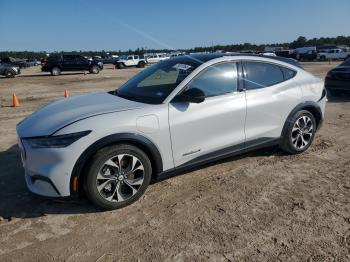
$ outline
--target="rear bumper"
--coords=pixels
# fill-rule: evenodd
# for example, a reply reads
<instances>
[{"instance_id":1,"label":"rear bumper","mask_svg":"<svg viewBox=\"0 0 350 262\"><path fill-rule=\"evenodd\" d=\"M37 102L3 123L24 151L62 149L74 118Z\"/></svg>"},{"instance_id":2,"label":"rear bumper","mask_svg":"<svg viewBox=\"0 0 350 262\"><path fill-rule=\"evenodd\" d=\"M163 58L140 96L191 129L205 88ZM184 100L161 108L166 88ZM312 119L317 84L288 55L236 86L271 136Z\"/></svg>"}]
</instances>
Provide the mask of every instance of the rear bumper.
<instances>
[{"instance_id":1,"label":"rear bumper","mask_svg":"<svg viewBox=\"0 0 350 262\"><path fill-rule=\"evenodd\" d=\"M331 90L341 90L350 91L350 81L342 80L337 80L326 78L325 83L325 85L326 89Z\"/></svg>"}]
</instances>

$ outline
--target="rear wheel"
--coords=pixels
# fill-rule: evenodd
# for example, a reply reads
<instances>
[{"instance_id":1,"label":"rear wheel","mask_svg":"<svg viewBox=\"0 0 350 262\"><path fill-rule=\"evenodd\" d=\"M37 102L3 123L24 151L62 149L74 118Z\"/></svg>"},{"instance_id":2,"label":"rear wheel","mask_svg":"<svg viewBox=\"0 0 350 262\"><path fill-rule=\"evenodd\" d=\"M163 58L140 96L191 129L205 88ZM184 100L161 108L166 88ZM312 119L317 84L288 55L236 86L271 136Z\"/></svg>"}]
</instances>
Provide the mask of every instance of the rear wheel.
<instances>
[{"instance_id":1,"label":"rear wheel","mask_svg":"<svg viewBox=\"0 0 350 262\"><path fill-rule=\"evenodd\" d=\"M118 63L117 66L118 69L123 69L125 67L123 63Z\"/></svg>"},{"instance_id":2,"label":"rear wheel","mask_svg":"<svg viewBox=\"0 0 350 262\"><path fill-rule=\"evenodd\" d=\"M53 67L51 70L51 75L56 76L60 75L61 73L61 69L58 67Z\"/></svg>"},{"instance_id":3,"label":"rear wheel","mask_svg":"<svg viewBox=\"0 0 350 262\"><path fill-rule=\"evenodd\" d=\"M149 184L151 179L152 170L150 160L144 152L135 146L124 144L107 147L97 152L97 154L93 157L92 162L84 182L87 196L94 204L104 209L115 209L124 207L132 203L142 196Z\"/></svg>"},{"instance_id":4,"label":"rear wheel","mask_svg":"<svg viewBox=\"0 0 350 262\"><path fill-rule=\"evenodd\" d=\"M138 63L137 67L142 68L144 68L145 64L142 60L141 62Z\"/></svg>"},{"instance_id":5,"label":"rear wheel","mask_svg":"<svg viewBox=\"0 0 350 262\"><path fill-rule=\"evenodd\" d=\"M312 113L306 110L301 110L294 115L290 121L288 121L288 126L283 138L282 137L281 149L289 153L294 154L301 153L307 150L311 144L314 138L317 126L316 127L316 122L315 118Z\"/></svg>"}]
</instances>

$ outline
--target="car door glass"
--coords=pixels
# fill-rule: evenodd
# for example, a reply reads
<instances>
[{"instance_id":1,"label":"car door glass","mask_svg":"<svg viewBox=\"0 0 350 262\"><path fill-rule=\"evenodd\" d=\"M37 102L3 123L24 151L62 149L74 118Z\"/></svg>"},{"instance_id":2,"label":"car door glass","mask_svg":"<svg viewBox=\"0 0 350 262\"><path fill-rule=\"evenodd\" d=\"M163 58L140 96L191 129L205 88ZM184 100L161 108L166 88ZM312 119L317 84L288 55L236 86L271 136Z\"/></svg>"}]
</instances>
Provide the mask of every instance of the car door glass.
<instances>
[{"instance_id":1,"label":"car door glass","mask_svg":"<svg viewBox=\"0 0 350 262\"><path fill-rule=\"evenodd\" d=\"M282 70L284 77L284 79L285 81L290 79L294 77L296 74L296 72L295 71L284 67L280 67L281 71Z\"/></svg>"},{"instance_id":2,"label":"car door glass","mask_svg":"<svg viewBox=\"0 0 350 262\"><path fill-rule=\"evenodd\" d=\"M284 81L284 76L282 71L279 66L267 63L261 62L244 62L243 64L245 69L244 84L246 90L258 89L271 86Z\"/></svg>"},{"instance_id":3,"label":"car door glass","mask_svg":"<svg viewBox=\"0 0 350 262\"><path fill-rule=\"evenodd\" d=\"M223 63L219 64L213 65L205 69L197 76L190 83L187 87L186 90L193 88L197 88L204 92L205 96L208 97L217 96L237 91L238 80L237 75L237 68L236 63Z\"/></svg>"}]
</instances>

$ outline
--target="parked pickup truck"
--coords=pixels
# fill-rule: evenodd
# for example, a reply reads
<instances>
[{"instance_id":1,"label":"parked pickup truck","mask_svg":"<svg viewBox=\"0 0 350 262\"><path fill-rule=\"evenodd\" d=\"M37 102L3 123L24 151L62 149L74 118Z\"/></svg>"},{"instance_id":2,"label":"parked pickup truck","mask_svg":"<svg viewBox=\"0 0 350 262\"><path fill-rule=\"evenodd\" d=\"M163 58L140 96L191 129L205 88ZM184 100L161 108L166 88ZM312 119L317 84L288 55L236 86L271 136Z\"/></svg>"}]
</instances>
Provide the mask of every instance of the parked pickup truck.
<instances>
[{"instance_id":1,"label":"parked pickup truck","mask_svg":"<svg viewBox=\"0 0 350 262\"><path fill-rule=\"evenodd\" d=\"M167 57L163 54L152 54L148 56L147 57L146 59L147 63L151 64L152 63L159 63L157 62L162 61L168 59L168 57Z\"/></svg>"},{"instance_id":2,"label":"parked pickup truck","mask_svg":"<svg viewBox=\"0 0 350 262\"><path fill-rule=\"evenodd\" d=\"M331 59L346 59L350 58L350 52L347 52L341 49L331 49L326 52L322 52L318 53L317 59L322 61Z\"/></svg>"},{"instance_id":3,"label":"parked pickup truck","mask_svg":"<svg viewBox=\"0 0 350 262\"><path fill-rule=\"evenodd\" d=\"M119 69L122 69L126 67L135 67L143 68L146 64L146 62L144 58L142 58L138 55L127 55L129 56L124 56L120 57L120 59L113 64Z\"/></svg>"}]
</instances>

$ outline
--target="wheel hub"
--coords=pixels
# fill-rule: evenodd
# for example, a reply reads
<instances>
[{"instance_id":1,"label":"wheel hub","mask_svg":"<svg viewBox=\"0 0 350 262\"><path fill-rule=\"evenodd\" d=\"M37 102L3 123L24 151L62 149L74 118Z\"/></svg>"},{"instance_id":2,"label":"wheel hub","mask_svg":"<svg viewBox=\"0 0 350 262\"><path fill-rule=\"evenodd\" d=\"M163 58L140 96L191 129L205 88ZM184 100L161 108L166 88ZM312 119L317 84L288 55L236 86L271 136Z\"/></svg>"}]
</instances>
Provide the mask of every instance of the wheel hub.
<instances>
[{"instance_id":1,"label":"wheel hub","mask_svg":"<svg viewBox=\"0 0 350 262\"><path fill-rule=\"evenodd\" d=\"M143 183L145 173L144 172L144 168L142 163L136 156L129 154L118 154L105 162L97 175L96 182L97 189L99 193L105 200L113 202L121 202L126 200L130 198L136 194L142 185Z\"/></svg>"},{"instance_id":2,"label":"wheel hub","mask_svg":"<svg viewBox=\"0 0 350 262\"><path fill-rule=\"evenodd\" d=\"M310 118L310 117L304 115L299 118L296 121L293 127L291 136L292 142L294 147L298 149L302 149L306 147L310 142L313 136L314 129L313 124Z\"/></svg>"}]
</instances>

